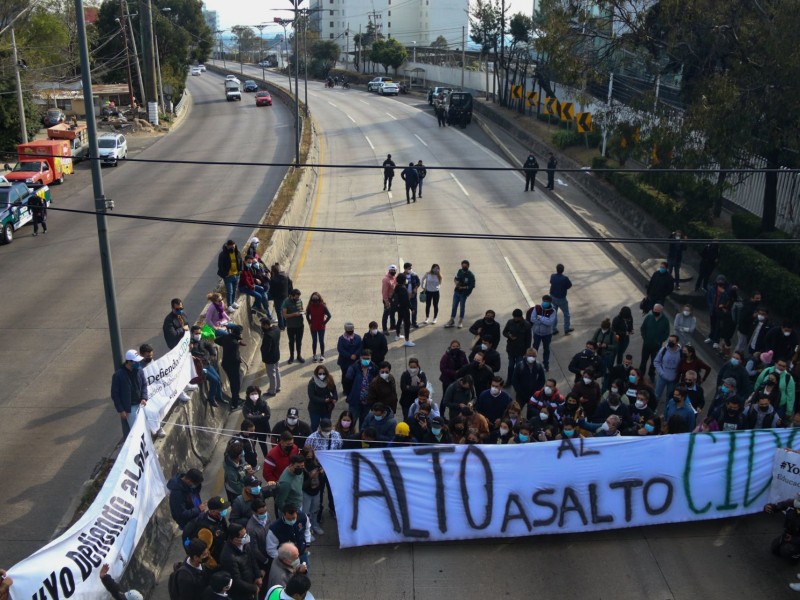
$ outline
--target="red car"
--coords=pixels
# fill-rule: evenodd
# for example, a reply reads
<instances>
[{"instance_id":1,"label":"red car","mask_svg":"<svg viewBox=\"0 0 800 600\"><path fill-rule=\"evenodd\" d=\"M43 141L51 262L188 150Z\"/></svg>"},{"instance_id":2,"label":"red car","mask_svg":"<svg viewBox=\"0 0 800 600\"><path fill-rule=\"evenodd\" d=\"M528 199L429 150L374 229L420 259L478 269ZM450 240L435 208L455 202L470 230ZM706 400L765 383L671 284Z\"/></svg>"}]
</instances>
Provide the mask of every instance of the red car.
<instances>
[{"instance_id":1,"label":"red car","mask_svg":"<svg viewBox=\"0 0 800 600\"><path fill-rule=\"evenodd\" d=\"M270 94L266 91L258 91L255 96L256 106L272 106L272 99Z\"/></svg>"}]
</instances>

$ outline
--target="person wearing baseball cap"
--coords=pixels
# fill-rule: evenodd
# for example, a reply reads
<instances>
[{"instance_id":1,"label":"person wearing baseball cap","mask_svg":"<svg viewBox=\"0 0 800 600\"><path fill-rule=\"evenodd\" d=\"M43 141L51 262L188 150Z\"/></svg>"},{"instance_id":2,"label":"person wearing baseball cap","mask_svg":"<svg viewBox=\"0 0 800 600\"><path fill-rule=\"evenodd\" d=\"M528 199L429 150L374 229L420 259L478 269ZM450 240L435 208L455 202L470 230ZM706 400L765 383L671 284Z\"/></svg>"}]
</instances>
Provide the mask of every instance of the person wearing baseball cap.
<instances>
[{"instance_id":1,"label":"person wearing baseball cap","mask_svg":"<svg viewBox=\"0 0 800 600\"><path fill-rule=\"evenodd\" d=\"M387 327L387 321L390 325L392 330L396 328L396 322L395 312L392 307L391 300L396 285L397 265L390 264L386 273L383 277L381 286L383 307L382 324L383 335L389 335L389 330Z\"/></svg>"},{"instance_id":2,"label":"person wearing baseball cap","mask_svg":"<svg viewBox=\"0 0 800 600\"><path fill-rule=\"evenodd\" d=\"M351 322L344 323L344 333L338 338L337 345L337 350L338 354L337 363L341 371L343 389L345 394L349 393L351 382L346 381L345 376L348 370L359 358L362 347L362 337L355 333L355 325ZM391 320L394 321L394 316Z\"/></svg>"},{"instance_id":3,"label":"person wearing baseball cap","mask_svg":"<svg viewBox=\"0 0 800 600\"><path fill-rule=\"evenodd\" d=\"M125 354L125 360L112 377L111 396L114 406L120 417L123 434L123 439L126 438L135 421L139 411L147 404L148 396L146 379L140 365L142 358L135 349L130 349Z\"/></svg>"},{"instance_id":4,"label":"person wearing baseball cap","mask_svg":"<svg viewBox=\"0 0 800 600\"><path fill-rule=\"evenodd\" d=\"M219 496L213 496L207 502L207 510L191 521L184 527L182 538L186 549L193 538L197 538L203 541L208 549L210 556L206 566L211 571L218 569L222 551L226 537L229 524L227 518L230 513L230 503L226 498Z\"/></svg>"},{"instance_id":5,"label":"person wearing baseball cap","mask_svg":"<svg viewBox=\"0 0 800 600\"><path fill-rule=\"evenodd\" d=\"M294 444L299 448L303 447L307 438L311 433L311 428L309 423L300 419L298 408L293 407L288 409L286 418L275 425L272 430L272 435L280 436L284 431L288 431L293 437Z\"/></svg>"}]
</instances>

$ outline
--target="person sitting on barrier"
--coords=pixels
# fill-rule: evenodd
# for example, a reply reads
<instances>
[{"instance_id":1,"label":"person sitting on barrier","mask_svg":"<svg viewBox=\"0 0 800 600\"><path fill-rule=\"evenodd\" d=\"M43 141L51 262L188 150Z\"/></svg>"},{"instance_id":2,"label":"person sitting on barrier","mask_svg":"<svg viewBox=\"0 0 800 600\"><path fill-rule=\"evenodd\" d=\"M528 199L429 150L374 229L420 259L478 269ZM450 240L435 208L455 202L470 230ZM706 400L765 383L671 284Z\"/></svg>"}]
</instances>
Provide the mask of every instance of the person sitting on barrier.
<instances>
[{"instance_id":1,"label":"person sitting on barrier","mask_svg":"<svg viewBox=\"0 0 800 600\"><path fill-rule=\"evenodd\" d=\"M227 333L226 325L232 322L229 317L222 295L216 292L206 295L209 302L205 315L205 320L208 325L215 329L217 336L221 336Z\"/></svg>"},{"instance_id":2,"label":"person sitting on barrier","mask_svg":"<svg viewBox=\"0 0 800 600\"><path fill-rule=\"evenodd\" d=\"M792 564L796 564L800 559L800 492L792 498L776 503L769 503L764 506L764 512L771 514L778 512L784 512L783 532L771 542L771 550L773 554L785 559Z\"/></svg>"},{"instance_id":3,"label":"person sitting on barrier","mask_svg":"<svg viewBox=\"0 0 800 600\"><path fill-rule=\"evenodd\" d=\"M520 444L531 443L537 441L534 437L534 427L526 421L521 421L518 426L515 434L509 444ZM468 443L470 443L468 438Z\"/></svg>"}]
</instances>

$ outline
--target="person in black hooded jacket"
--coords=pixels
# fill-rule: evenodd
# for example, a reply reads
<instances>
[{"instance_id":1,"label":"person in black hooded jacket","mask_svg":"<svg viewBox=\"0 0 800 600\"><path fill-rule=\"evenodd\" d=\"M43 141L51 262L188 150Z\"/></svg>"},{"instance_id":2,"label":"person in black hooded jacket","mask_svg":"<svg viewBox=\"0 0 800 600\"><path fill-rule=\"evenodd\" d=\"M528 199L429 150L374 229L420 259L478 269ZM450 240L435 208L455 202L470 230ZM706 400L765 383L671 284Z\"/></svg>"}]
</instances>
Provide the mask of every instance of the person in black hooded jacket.
<instances>
[{"instance_id":1,"label":"person in black hooded jacket","mask_svg":"<svg viewBox=\"0 0 800 600\"><path fill-rule=\"evenodd\" d=\"M189 522L207 509L206 504L200 501L200 493L204 477L198 469L191 468L187 472L177 474L168 481L167 486L170 494L169 501L171 516L181 529Z\"/></svg>"}]
</instances>

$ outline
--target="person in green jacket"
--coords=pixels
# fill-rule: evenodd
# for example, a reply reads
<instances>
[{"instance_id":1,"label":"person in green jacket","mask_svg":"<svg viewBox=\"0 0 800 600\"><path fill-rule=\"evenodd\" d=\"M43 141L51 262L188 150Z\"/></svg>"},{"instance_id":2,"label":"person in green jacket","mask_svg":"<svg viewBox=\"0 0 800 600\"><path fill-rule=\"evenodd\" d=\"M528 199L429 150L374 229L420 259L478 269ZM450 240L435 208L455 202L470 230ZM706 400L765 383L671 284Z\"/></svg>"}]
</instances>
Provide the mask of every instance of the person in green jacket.
<instances>
[{"instance_id":1,"label":"person in green jacket","mask_svg":"<svg viewBox=\"0 0 800 600\"><path fill-rule=\"evenodd\" d=\"M767 377L770 373L774 373L777 378L781 397L780 403L777 412L783 419L794 414L795 392L795 382L793 377L787 370L787 361L783 360L778 360L774 366L763 369L756 380L755 389L760 390Z\"/></svg>"},{"instance_id":2,"label":"person in green jacket","mask_svg":"<svg viewBox=\"0 0 800 600\"><path fill-rule=\"evenodd\" d=\"M275 500L277 514L281 514L283 506L287 505L294 506L302 506L303 495L302 488L304 480L303 474L305 459L302 454L297 454L292 457L288 466L281 475L278 482L279 488Z\"/></svg>"},{"instance_id":3,"label":"person in green jacket","mask_svg":"<svg viewBox=\"0 0 800 600\"><path fill-rule=\"evenodd\" d=\"M655 379L655 369L652 362L660 348L668 338L670 333L670 324L667 318L663 314L663 306L660 304L655 304L650 312L645 317L640 328L640 332L642 336L642 350L641 361L638 370L640 374L644 374L650 360L649 372L647 371L651 381Z\"/></svg>"}]
</instances>

